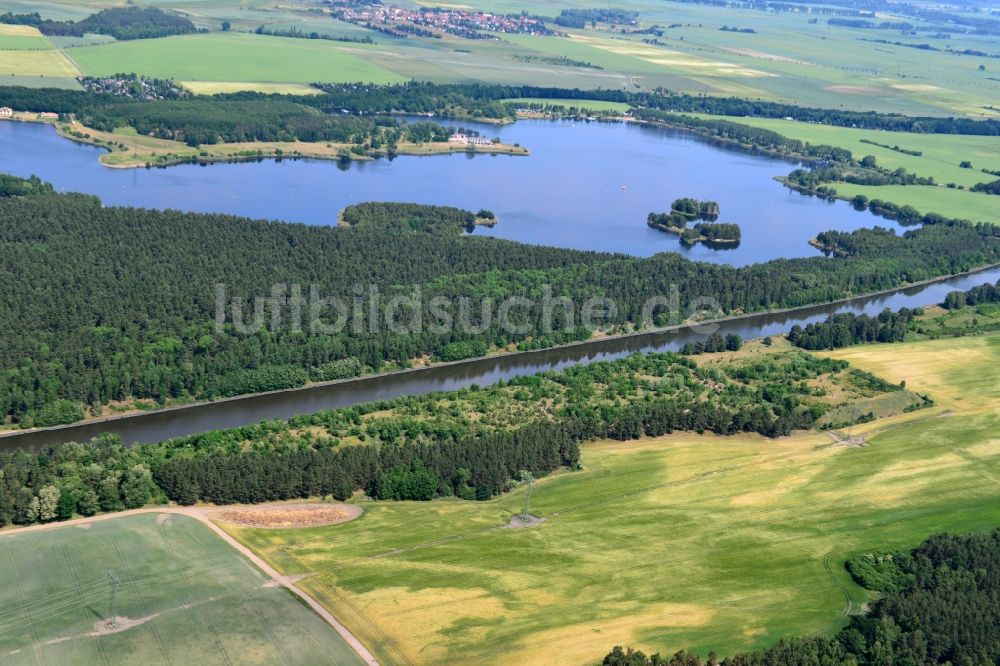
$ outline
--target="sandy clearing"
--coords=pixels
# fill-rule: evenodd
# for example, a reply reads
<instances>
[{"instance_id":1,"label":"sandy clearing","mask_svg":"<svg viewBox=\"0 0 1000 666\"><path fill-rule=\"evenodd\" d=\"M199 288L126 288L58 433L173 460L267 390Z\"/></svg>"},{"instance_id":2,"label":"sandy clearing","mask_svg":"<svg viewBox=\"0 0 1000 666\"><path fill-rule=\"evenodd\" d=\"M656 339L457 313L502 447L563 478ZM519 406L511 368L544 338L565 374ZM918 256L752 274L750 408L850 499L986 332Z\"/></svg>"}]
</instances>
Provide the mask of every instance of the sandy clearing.
<instances>
[{"instance_id":1,"label":"sandy clearing","mask_svg":"<svg viewBox=\"0 0 1000 666\"><path fill-rule=\"evenodd\" d=\"M825 86L823 89L832 92L855 95L877 95L881 93L880 89L863 86L840 85Z\"/></svg>"},{"instance_id":2,"label":"sandy clearing","mask_svg":"<svg viewBox=\"0 0 1000 666\"><path fill-rule=\"evenodd\" d=\"M927 92L941 90L941 88L937 86L928 84L893 84L889 86L895 89L913 92Z\"/></svg>"},{"instance_id":3,"label":"sandy clearing","mask_svg":"<svg viewBox=\"0 0 1000 666\"><path fill-rule=\"evenodd\" d=\"M297 503L295 504L263 505L239 505L211 510L210 515L213 519L238 526L271 529L295 528L333 525L353 520L362 514L361 506L346 504Z\"/></svg>"}]
</instances>

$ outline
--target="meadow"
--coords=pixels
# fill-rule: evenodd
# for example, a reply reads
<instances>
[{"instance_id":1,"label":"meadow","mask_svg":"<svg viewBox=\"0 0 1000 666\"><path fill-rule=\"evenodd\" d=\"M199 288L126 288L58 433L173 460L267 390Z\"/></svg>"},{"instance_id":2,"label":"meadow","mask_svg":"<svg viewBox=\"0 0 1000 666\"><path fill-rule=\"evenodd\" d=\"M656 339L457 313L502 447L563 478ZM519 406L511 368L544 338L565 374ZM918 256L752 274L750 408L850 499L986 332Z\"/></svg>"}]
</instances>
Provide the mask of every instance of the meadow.
<instances>
[{"instance_id":1,"label":"meadow","mask_svg":"<svg viewBox=\"0 0 1000 666\"><path fill-rule=\"evenodd\" d=\"M269 585L266 577L204 525L187 516L151 513L0 537L0 630L0 664L264 664L361 663L355 654L330 627L283 588ZM110 599L109 570L122 583L117 596L119 631L106 629Z\"/></svg>"},{"instance_id":2,"label":"meadow","mask_svg":"<svg viewBox=\"0 0 1000 666\"><path fill-rule=\"evenodd\" d=\"M847 557L870 550L912 546L932 532L986 530L1000 522L997 465L1000 461L1000 336L966 338L856 347L829 354L936 399L938 407L855 427L846 433L809 432L774 440L744 434L727 438L686 433L633 442L598 442L583 446L582 471L560 473L536 483L529 508L543 523L514 530L505 527L525 503L525 487L490 502L364 503L365 514L355 522L324 528L272 531L230 528L233 534L286 574L308 574L300 584L332 611L387 663L551 663L557 654L563 663L593 663L617 643L668 652L684 648L726 654L774 643L780 636L835 631L871 597L849 579L842 566ZM847 446L845 439L864 437L864 446Z\"/></svg>"}]
</instances>

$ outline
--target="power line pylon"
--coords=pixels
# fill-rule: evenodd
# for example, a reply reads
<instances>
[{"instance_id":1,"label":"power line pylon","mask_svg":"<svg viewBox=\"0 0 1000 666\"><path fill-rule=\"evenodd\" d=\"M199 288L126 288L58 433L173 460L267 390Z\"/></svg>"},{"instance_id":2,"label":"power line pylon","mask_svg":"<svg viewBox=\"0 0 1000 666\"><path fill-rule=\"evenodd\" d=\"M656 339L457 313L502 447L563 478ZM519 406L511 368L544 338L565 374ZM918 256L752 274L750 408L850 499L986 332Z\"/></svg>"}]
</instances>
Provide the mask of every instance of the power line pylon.
<instances>
[{"instance_id":1,"label":"power line pylon","mask_svg":"<svg viewBox=\"0 0 1000 666\"><path fill-rule=\"evenodd\" d=\"M106 625L108 628L113 629L117 627L117 593L121 586L120 581L110 569L108 575L110 591L110 615Z\"/></svg>"}]
</instances>

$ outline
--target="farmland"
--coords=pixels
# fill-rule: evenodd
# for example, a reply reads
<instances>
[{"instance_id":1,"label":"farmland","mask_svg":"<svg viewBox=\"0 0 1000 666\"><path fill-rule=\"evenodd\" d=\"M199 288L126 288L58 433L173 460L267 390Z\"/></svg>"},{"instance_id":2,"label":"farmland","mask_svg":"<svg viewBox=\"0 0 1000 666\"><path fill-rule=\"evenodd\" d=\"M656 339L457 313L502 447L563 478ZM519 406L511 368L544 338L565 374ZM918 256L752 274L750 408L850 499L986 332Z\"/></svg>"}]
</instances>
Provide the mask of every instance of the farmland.
<instances>
[{"instance_id":1,"label":"farmland","mask_svg":"<svg viewBox=\"0 0 1000 666\"><path fill-rule=\"evenodd\" d=\"M860 194L900 204L909 204L923 213L934 212L947 216L980 221L994 219L997 203L990 195L945 187L949 182L968 188L978 183L995 180L996 176L981 172L983 168L993 171L1000 170L1000 137L984 137L926 134L858 129L776 119L719 117L703 114L691 114L701 118L720 119L775 131L787 137L811 143L832 145L850 150L856 159L869 155L875 156L878 165L893 170L900 168L924 177L933 177L940 186L869 186L838 182L833 184L838 193L847 198ZM959 165L965 161L971 162L972 168L964 168ZM913 155L892 148L921 153Z\"/></svg>"},{"instance_id":2,"label":"farmland","mask_svg":"<svg viewBox=\"0 0 1000 666\"><path fill-rule=\"evenodd\" d=\"M833 631L868 598L841 569L845 558L870 549L912 546L932 532L985 530L1000 521L996 469L1000 454L997 444L1000 336L850 348L831 354L919 392L928 391L940 403L937 408L853 428L850 436L866 438L864 447L846 446L828 433L806 433L776 440L744 435L725 438L682 434L630 443L599 442L583 447L583 470L543 479L534 489L530 510L546 521L526 529L503 529L525 501L523 488L492 502L365 503L365 514L358 521L334 527L284 531L232 530L235 535L286 573L312 573L301 584L341 619L385 661L427 663L547 663L557 653L563 661L592 662L618 642L668 653L682 648L723 653L771 644L783 635Z\"/></svg>"},{"instance_id":3,"label":"farmland","mask_svg":"<svg viewBox=\"0 0 1000 666\"><path fill-rule=\"evenodd\" d=\"M165 664L284 663L288 664L361 663L353 652L328 625L281 587L266 584L269 580L203 524L187 516L150 513L52 529L0 537L0 576L5 582L0 593L0 664ZM111 631L105 626L109 611L109 570L122 583L117 596L119 630Z\"/></svg>"},{"instance_id":4,"label":"farmland","mask_svg":"<svg viewBox=\"0 0 1000 666\"><path fill-rule=\"evenodd\" d=\"M73 49L73 57L90 76L107 76L119 72L125 62L136 74L187 81L287 83L306 84L315 81L345 82L362 81L381 83L402 82L403 78L352 53L318 41L240 34L216 33L114 43Z\"/></svg>"},{"instance_id":5,"label":"farmland","mask_svg":"<svg viewBox=\"0 0 1000 666\"><path fill-rule=\"evenodd\" d=\"M662 34L653 41L647 33L627 34L606 25L566 30L567 36L503 35L498 39L472 40L446 35L439 39L393 37L337 20L305 3L194 1L165 2L164 7L182 13L209 34L92 46L73 46L93 38L53 38L90 75L114 74L127 62L139 73L190 81L252 84L357 81L385 82L412 79L446 82L482 81L587 88L651 88L662 86L679 91L789 101L807 105L924 114L992 115L1000 82L990 75L993 61L956 52L992 53L996 50L988 37L957 34L920 52L900 41L898 31L883 29L858 30L827 25L826 19L788 12L771 13L691 4L633 0L615 5L640 12L640 28L658 27ZM39 11L45 19L75 18L112 3L95 2L88 8L44 1L0 0L0 11ZM583 2L566 2L540 11L535 3L477 0L462 5L491 11L544 13L553 16L564 6L589 6ZM323 40L294 40L250 34L261 25L272 31L294 30L342 39L373 40L373 45ZM736 26L753 32L721 31L722 26ZM585 66L566 66L553 60L562 59ZM231 32L220 32L223 21L230 22Z\"/></svg>"},{"instance_id":6,"label":"farmland","mask_svg":"<svg viewBox=\"0 0 1000 666\"><path fill-rule=\"evenodd\" d=\"M6 25L0 23L0 50L45 49L51 48L49 42L40 34L36 28L28 26Z\"/></svg>"}]
</instances>

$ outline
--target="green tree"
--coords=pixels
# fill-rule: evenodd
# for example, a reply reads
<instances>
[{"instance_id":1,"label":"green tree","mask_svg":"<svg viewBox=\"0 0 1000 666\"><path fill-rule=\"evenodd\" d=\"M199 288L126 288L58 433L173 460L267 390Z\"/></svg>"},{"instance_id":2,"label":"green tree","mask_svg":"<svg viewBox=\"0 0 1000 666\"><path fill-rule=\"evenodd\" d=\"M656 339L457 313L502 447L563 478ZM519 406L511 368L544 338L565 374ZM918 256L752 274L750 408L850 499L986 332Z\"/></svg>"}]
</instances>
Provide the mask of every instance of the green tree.
<instances>
[{"instance_id":1,"label":"green tree","mask_svg":"<svg viewBox=\"0 0 1000 666\"><path fill-rule=\"evenodd\" d=\"M56 517L60 520L69 520L77 510L77 497L70 491L64 490L60 493L56 509Z\"/></svg>"},{"instance_id":2,"label":"green tree","mask_svg":"<svg viewBox=\"0 0 1000 666\"><path fill-rule=\"evenodd\" d=\"M91 516L96 514L100 508L99 499L97 493L90 489L86 489L81 494L77 502L77 511L84 516Z\"/></svg>"},{"instance_id":3,"label":"green tree","mask_svg":"<svg viewBox=\"0 0 1000 666\"><path fill-rule=\"evenodd\" d=\"M122 498L126 508L140 508L149 502L156 488L149 468L141 464L131 466L126 473L121 485Z\"/></svg>"}]
</instances>

